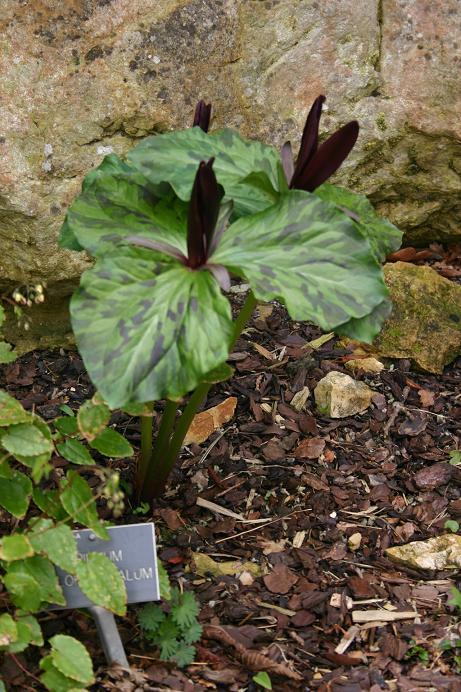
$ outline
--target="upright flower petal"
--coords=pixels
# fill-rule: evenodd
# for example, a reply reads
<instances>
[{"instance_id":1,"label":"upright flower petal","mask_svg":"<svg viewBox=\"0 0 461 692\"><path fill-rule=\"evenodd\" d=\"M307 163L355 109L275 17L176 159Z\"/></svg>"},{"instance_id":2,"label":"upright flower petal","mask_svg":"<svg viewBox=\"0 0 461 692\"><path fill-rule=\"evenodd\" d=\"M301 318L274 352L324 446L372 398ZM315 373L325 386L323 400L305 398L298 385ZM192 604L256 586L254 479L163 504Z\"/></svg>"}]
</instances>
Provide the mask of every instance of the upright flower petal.
<instances>
[{"instance_id":1,"label":"upright flower petal","mask_svg":"<svg viewBox=\"0 0 461 692\"><path fill-rule=\"evenodd\" d=\"M224 194L222 187L218 185L215 175L212 168L214 157L207 162L201 161L196 174L193 186L188 215L188 235L187 239L188 249L188 265L193 268L203 265L206 261L219 215L220 202Z\"/></svg>"},{"instance_id":2,"label":"upright flower petal","mask_svg":"<svg viewBox=\"0 0 461 692\"><path fill-rule=\"evenodd\" d=\"M319 126L323 104L326 99L325 95L319 95L315 100L311 108L305 123L299 152L294 174L291 183L291 187L295 188L299 188L298 182L302 175L304 170L317 150L318 144L318 138Z\"/></svg>"},{"instance_id":3,"label":"upright flower petal","mask_svg":"<svg viewBox=\"0 0 461 692\"><path fill-rule=\"evenodd\" d=\"M208 132L211 116L211 104L207 104L201 99L196 106L194 117L193 126L197 126L201 128L204 132Z\"/></svg>"},{"instance_id":4,"label":"upright flower petal","mask_svg":"<svg viewBox=\"0 0 461 692\"><path fill-rule=\"evenodd\" d=\"M327 140L321 145L297 178L296 183L294 178L291 187L311 192L321 185L332 175L333 175L347 157L354 146L357 140L359 132L359 126L357 121L351 121L336 132Z\"/></svg>"}]
</instances>

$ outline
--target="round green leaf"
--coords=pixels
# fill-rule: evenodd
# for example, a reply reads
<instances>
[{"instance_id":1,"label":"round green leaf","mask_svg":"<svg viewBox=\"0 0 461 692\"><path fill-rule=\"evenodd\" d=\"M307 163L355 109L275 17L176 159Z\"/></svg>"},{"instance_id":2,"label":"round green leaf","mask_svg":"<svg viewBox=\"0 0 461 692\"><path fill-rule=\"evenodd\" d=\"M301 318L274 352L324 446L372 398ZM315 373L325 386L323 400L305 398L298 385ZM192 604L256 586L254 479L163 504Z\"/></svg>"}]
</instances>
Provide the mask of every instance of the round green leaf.
<instances>
[{"instance_id":1,"label":"round green leaf","mask_svg":"<svg viewBox=\"0 0 461 692\"><path fill-rule=\"evenodd\" d=\"M123 458L133 456L134 451L130 443L119 433L111 428L107 428L95 439L89 445L105 456L113 458Z\"/></svg>"},{"instance_id":2,"label":"round green leaf","mask_svg":"<svg viewBox=\"0 0 461 692\"><path fill-rule=\"evenodd\" d=\"M72 531L70 527L66 525L55 526L51 520L45 519L40 519L34 526L32 532L28 534L29 539L35 551L44 555L50 559L53 563L71 574L75 573L78 560L78 556L76 542Z\"/></svg>"},{"instance_id":3,"label":"round green leaf","mask_svg":"<svg viewBox=\"0 0 461 692\"><path fill-rule=\"evenodd\" d=\"M66 476L67 484L61 493L60 498L62 506L71 517L76 521L92 529L96 535L103 539L109 539L108 532L100 521L96 510L96 506L94 497L90 487L86 481L73 471L69 471Z\"/></svg>"},{"instance_id":4,"label":"round green leaf","mask_svg":"<svg viewBox=\"0 0 461 692\"><path fill-rule=\"evenodd\" d=\"M63 635L56 635L49 640L52 646L51 657L54 666L60 673L70 679L86 685L92 684L94 680L92 662L87 650L83 644L71 636Z\"/></svg>"},{"instance_id":5,"label":"round green leaf","mask_svg":"<svg viewBox=\"0 0 461 692\"><path fill-rule=\"evenodd\" d=\"M16 560L18 560L30 557L34 554L34 550L27 536L23 534L12 534L14 535L4 537L0 543L0 559L10 562Z\"/></svg>"},{"instance_id":6,"label":"round green leaf","mask_svg":"<svg viewBox=\"0 0 461 692\"><path fill-rule=\"evenodd\" d=\"M353 318L363 318L385 299L387 292L381 270L375 259L367 242L356 228L353 221L333 205L324 202L312 194L301 191L290 191L278 204L258 214L240 219L229 227L211 261L222 264L247 280L257 298L264 301L278 299L285 303L292 318L296 320L309 320L329 331Z\"/></svg>"},{"instance_id":7,"label":"round green leaf","mask_svg":"<svg viewBox=\"0 0 461 692\"><path fill-rule=\"evenodd\" d=\"M57 444L57 449L60 455L72 463L80 465L94 465L95 463L86 447L79 441L75 439L67 439L65 442Z\"/></svg>"},{"instance_id":8,"label":"round green leaf","mask_svg":"<svg viewBox=\"0 0 461 692\"><path fill-rule=\"evenodd\" d=\"M36 556L13 562L8 565L7 573L3 578L4 583L11 596L13 602L18 607L28 611L37 611L42 603L48 603L60 605L65 605L65 600L52 563L44 557Z\"/></svg>"},{"instance_id":9,"label":"round green leaf","mask_svg":"<svg viewBox=\"0 0 461 692\"><path fill-rule=\"evenodd\" d=\"M104 554L96 553L89 553L85 561L80 561L77 567L77 577L80 588L86 596L96 604L105 608L119 615L124 615L126 611L126 590L124 581L120 572L114 564Z\"/></svg>"},{"instance_id":10,"label":"round green leaf","mask_svg":"<svg viewBox=\"0 0 461 692\"><path fill-rule=\"evenodd\" d=\"M7 613L0 614L0 648L7 647L12 643L16 641L18 637L17 625L11 616Z\"/></svg>"},{"instance_id":11,"label":"round green leaf","mask_svg":"<svg viewBox=\"0 0 461 692\"><path fill-rule=\"evenodd\" d=\"M75 417L67 416L63 416L54 420L53 424L60 433L64 435L75 435L78 431L77 419Z\"/></svg>"},{"instance_id":12,"label":"round green leaf","mask_svg":"<svg viewBox=\"0 0 461 692\"><path fill-rule=\"evenodd\" d=\"M102 403L95 403L91 400L85 402L80 408L77 414L77 419L79 431L87 440L91 441L103 431L110 419L110 411L106 404Z\"/></svg>"},{"instance_id":13,"label":"round green leaf","mask_svg":"<svg viewBox=\"0 0 461 692\"><path fill-rule=\"evenodd\" d=\"M4 478L0 477L0 505L17 518L21 518L26 514L29 504L32 491L32 484L29 478L19 471L12 471L12 478Z\"/></svg>"},{"instance_id":14,"label":"round green leaf","mask_svg":"<svg viewBox=\"0 0 461 692\"><path fill-rule=\"evenodd\" d=\"M30 414L28 414L19 402L4 391L0 389L0 427L9 426L23 422L29 419Z\"/></svg>"},{"instance_id":15,"label":"round green leaf","mask_svg":"<svg viewBox=\"0 0 461 692\"><path fill-rule=\"evenodd\" d=\"M8 451L15 456L32 457L44 454L51 454L53 447L52 442L40 431L36 425L28 423L19 423L21 424L11 425L2 437L1 442L2 446Z\"/></svg>"},{"instance_id":16,"label":"round green leaf","mask_svg":"<svg viewBox=\"0 0 461 692\"><path fill-rule=\"evenodd\" d=\"M71 304L72 321L79 348L91 378L112 409L131 402L145 402L167 398L177 399L196 387L208 372L226 360L233 332L229 301L222 295L215 278L206 270L192 270L175 261L160 260L157 253L141 248L121 247L98 262L95 267L83 275L80 288L74 295Z\"/></svg>"}]
</instances>

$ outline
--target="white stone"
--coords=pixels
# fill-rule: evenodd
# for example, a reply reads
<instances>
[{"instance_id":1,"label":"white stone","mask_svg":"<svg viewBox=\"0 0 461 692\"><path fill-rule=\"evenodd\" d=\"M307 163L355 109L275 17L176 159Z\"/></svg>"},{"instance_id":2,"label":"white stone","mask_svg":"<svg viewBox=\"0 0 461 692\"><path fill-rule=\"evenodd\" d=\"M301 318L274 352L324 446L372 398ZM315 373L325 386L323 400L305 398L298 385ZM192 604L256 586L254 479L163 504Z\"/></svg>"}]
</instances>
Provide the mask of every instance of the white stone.
<instances>
[{"instance_id":1,"label":"white stone","mask_svg":"<svg viewBox=\"0 0 461 692\"><path fill-rule=\"evenodd\" d=\"M355 415L363 412L370 406L372 397L374 393L372 389L362 382L358 382L348 375L337 371L331 371L318 383L314 391L315 400L319 412L331 418L342 418Z\"/></svg>"}]
</instances>

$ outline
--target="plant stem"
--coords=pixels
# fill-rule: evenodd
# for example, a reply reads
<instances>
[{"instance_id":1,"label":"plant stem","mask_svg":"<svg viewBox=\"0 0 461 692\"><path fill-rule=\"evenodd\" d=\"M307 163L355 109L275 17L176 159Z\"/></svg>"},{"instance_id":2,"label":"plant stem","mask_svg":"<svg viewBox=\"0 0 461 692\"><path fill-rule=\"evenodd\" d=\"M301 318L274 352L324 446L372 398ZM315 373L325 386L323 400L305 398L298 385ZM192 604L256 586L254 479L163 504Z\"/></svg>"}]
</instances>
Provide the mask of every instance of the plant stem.
<instances>
[{"instance_id":1,"label":"plant stem","mask_svg":"<svg viewBox=\"0 0 461 692\"><path fill-rule=\"evenodd\" d=\"M201 383L192 394L178 421L168 448L161 449L165 455L161 460L156 454L155 463L152 459L149 483L145 482L142 489L142 496L147 501L159 496L163 490L169 475L180 453L187 432L198 409L207 395L212 383ZM250 291L240 312L234 324L234 332L230 348L230 352L235 345L245 325L251 316L257 302L252 292Z\"/></svg>"},{"instance_id":2,"label":"plant stem","mask_svg":"<svg viewBox=\"0 0 461 692\"><path fill-rule=\"evenodd\" d=\"M141 455L138 466L136 476L136 481L138 488L138 493L149 466L152 455L153 443L153 415L143 415L141 418ZM154 404L150 402L149 406L152 413Z\"/></svg>"},{"instance_id":3,"label":"plant stem","mask_svg":"<svg viewBox=\"0 0 461 692\"><path fill-rule=\"evenodd\" d=\"M151 452L148 465L142 477L138 476L138 481L137 485L140 498L145 501L149 501L152 496L150 489L157 486L162 477L163 460L167 457L168 453L170 437L175 423L178 403L168 399L166 402L154 448L151 448Z\"/></svg>"}]
</instances>

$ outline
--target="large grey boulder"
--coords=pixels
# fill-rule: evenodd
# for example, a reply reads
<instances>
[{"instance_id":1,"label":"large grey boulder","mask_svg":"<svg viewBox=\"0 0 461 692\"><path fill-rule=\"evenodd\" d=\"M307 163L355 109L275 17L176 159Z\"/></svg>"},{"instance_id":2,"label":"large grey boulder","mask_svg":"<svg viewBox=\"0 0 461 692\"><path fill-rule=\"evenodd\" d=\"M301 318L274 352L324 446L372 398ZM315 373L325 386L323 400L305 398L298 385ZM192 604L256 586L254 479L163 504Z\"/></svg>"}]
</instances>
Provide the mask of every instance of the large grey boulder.
<instances>
[{"instance_id":1,"label":"large grey boulder","mask_svg":"<svg viewBox=\"0 0 461 692\"><path fill-rule=\"evenodd\" d=\"M352 0L265 0L69 0L63 3L52 0L2 0L0 55L0 290L39 280L48 282L52 295L63 296L87 264L85 256L57 250L56 239L66 208L78 191L84 174L111 150L123 155L141 136L190 124L195 101L200 97L213 101L215 115L214 126L229 125L278 145L289 137L296 145L309 105L320 92L329 96L321 127L326 134L353 117L363 126L357 146L338 178L345 185L369 194L380 210L405 229L410 241L460 238L461 182L461 135L460 6L458 0L430 3L402 0L356 2Z\"/></svg>"}]
</instances>

